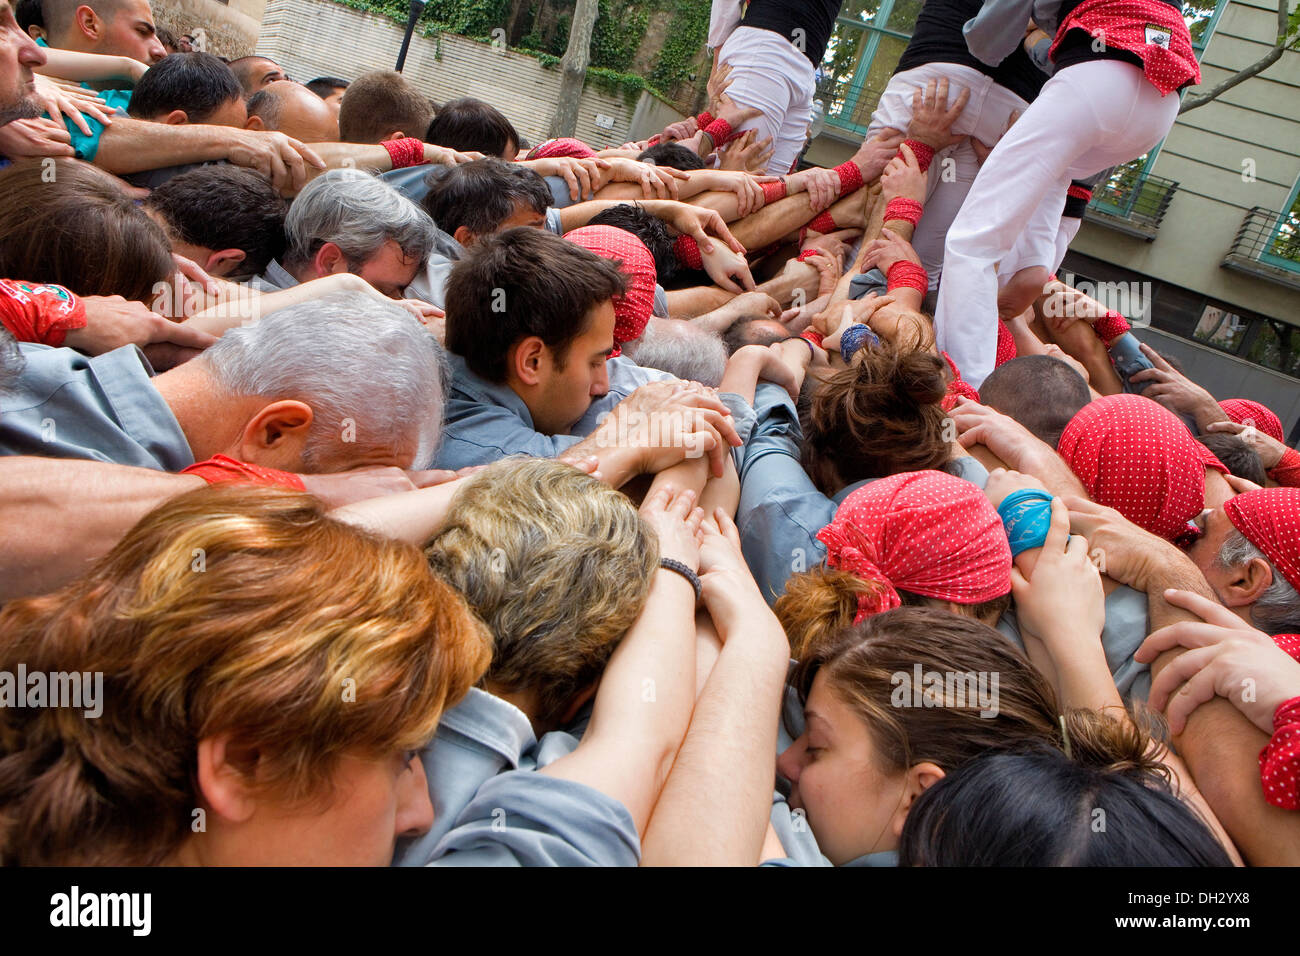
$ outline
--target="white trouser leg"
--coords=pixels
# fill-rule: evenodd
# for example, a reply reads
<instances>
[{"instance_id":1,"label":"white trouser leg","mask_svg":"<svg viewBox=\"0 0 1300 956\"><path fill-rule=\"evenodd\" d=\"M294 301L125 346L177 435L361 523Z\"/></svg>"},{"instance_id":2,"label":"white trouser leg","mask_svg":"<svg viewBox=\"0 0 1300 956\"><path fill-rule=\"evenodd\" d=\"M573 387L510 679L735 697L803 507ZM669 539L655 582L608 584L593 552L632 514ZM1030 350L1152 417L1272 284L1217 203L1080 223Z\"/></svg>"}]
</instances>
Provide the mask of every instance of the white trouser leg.
<instances>
[{"instance_id":1,"label":"white trouser leg","mask_svg":"<svg viewBox=\"0 0 1300 956\"><path fill-rule=\"evenodd\" d=\"M719 61L732 65L731 81L727 94L737 106L761 109L760 116L742 123L737 132L755 128L759 140L771 138L774 152L765 172L778 176L788 172L804 143L810 114L815 80L812 64L791 42L773 31L741 26L730 35L719 54Z\"/></svg>"},{"instance_id":2,"label":"white trouser leg","mask_svg":"<svg viewBox=\"0 0 1300 956\"><path fill-rule=\"evenodd\" d=\"M938 347L950 353L966 379L977 387L993 368L996 349L997 264L1012 251L1021 232L1044 203L1055 207L1054 215L1060 217L1070 179L1084 178L1145 153L1168 132L1178 109L1178 97L1162 97L1137 67L1124 62L1104 60L1072 65L1050 78L1037 99L1003 137L981 169L948 234L935 318Z\"/></svg>"}]
</instances>

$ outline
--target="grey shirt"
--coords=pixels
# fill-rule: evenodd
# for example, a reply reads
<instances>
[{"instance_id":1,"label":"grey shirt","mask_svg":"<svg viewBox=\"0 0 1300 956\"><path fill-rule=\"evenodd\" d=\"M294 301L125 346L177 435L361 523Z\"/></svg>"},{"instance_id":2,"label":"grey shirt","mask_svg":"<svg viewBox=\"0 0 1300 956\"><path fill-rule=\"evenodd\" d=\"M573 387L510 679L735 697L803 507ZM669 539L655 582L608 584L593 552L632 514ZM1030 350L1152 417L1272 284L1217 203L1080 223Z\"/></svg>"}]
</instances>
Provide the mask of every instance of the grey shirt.
<instances>
[{"instance_id":1,"label":"grey shirt","mask_svg":"<svg viewBox=\"0 0 1300 956\"><path fill-rule=\"evenodd\" d=\"M11 388L0 393L0 454L87 459L174 472L195 463L186 436L165 400L150 381L153 371L143 353L133 344L91 358L73 349L19 343L27 366Z\"/></svg>"}]
</instances>

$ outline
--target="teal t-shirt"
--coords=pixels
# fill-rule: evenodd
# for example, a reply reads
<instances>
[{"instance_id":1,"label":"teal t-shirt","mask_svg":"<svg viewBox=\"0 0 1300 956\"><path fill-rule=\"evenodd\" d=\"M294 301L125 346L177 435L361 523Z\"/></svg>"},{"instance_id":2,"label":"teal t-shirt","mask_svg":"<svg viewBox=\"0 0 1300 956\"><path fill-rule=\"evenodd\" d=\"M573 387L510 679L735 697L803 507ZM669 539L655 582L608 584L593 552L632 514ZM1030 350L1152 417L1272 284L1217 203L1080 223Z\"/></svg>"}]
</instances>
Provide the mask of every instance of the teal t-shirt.
<instances>
[{"instance_id":1,"label":"teal t-shirt","mask_svg":"<svg viewBox=\"0 0 1300 956\"><path fill-rule=\"evenodd\" d=\"M100 138L104 129L104 125L91 116L83 116L91 131L91 135L87 135L69 119L63 118L71 137L71 144L78 158L88 162L93 160L98 151ZM112 111L124 113L132 95L132 90L119 90L95 91L88 83L81 83L82 88L96 92L105 100ZM36 40L38 46L49 48L49 44L42 37Z\"/></svg>"}]
</instances>

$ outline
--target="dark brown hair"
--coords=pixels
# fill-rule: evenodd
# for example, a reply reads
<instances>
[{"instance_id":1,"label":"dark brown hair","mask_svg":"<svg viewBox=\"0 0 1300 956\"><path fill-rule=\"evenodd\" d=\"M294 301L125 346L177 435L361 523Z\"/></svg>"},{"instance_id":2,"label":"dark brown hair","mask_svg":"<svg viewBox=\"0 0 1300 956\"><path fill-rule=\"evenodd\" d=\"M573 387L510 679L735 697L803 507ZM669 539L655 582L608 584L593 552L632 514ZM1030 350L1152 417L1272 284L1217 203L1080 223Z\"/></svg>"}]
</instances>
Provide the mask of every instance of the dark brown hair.
<instances>
[{"instance_id":1,"label":"dark brown hair","mask_svg":"<svg viewBox=\"0 0 1300 956\"><path fill-rule=\"evenodd\" d=\"M340 104L338 119L341 142L376 144L397 130L407 137L422 139L435 113L430 101L413 88L400 74L392 71L375 71L363 75L348 86Z\"/></svg>"},{"instance_id":2,"label":"dark brown hair","mask_svg":"<svg viewBox=\"0 0 1300 956\"><path fill-rule=\"evenodd\" d=\"M926 469L946 471L951 457L950 442L944 438L946 415L939 405L947 390L943 360L927 352L896 348L884 340L878 348L860 350L861 359L822 382L813 396L802 448L802 463L820 490L829 496L855 481Z\"/></svg>"},{"instance_id":3,"label":"dark brown hair","mask_svg":"<svg viewBox=\"0 0 1300 956\"><path fill-rule=\"evenodd\" d=\"M471 370L491 382L505 382L509 349L525 337L538 336L556 355L557 362L563 363L569 345L586 330L592 309L624 292L626 281L618 265L556 235L531 227L517 227L480 238L452 268L445 288L446 348L463 357Z\"/></svg>"},{"instance_id":4,"label":"dark brown hair","mask_svg":"<svg viewBox=\"0 0 1300 956\"><path fill-rule=\"evenodd\" d=\"M159 284L168 281L174 268L169 241L163 229L127 196L113 177L86 163L70 159L17 162L0 173L0 275L20 280L61 285L80 295L121 296L129 300L151 302Z\"/></svg>"}]
</instances>

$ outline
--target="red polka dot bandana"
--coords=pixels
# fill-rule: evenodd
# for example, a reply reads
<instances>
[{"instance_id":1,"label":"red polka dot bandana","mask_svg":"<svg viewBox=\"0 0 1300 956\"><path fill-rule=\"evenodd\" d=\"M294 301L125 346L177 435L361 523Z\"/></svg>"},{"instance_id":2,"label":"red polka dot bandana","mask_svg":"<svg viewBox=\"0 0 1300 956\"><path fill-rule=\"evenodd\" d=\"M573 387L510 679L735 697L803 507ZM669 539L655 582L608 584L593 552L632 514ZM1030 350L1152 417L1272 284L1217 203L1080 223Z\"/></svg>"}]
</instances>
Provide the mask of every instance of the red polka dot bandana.
<instances>
[{"instance_id":1,"label":"red polka dot bandana","mask_svg":"<svg viewBox=\"0 0 1300 956\"><path fill-rule=\"evenodd\" d=\"M1273 411L1258 402L1246 399L1227 399L1218 404L1232 421L1241 424L1253 425L1256 429L1280 442L1285 442L1281 421Z\"/></svg>"},{"instance_id":2,"label":"red polka dot bandana","mask_svg":"<svg viewBox=\"0 0 1300 956\"><path fill-rule=\"evenodd\" d=\"M1172 413L1156 402L1138 395L1121 394L1102 397L1086 405L1071 419L1060 439L1058 450L1095 502L1115 509L1139 526L1170 541L1181 541L1196 532L1189 522L1204 509L1205 467L1212 467L1226 473L1226 469L1210 451L1193 439L1185 425Z\"/></svg>"},{"instance_id":3,"label":"red polka dot bandana","mask_svg":"<svg viewBox=\"0 0 1300 956\"><path fill-rule=\"evenodd\" d=\"M1011 555L1004 526L980 488L962 479L936 471L907 472L875 481L856 490L841 503L833 520L816 535L828 549L827 564L880 586L861 597L855 621L902 605L896 589L964 604L980 604L1011 592Z\"/></svg>"},{"instance_id":4,"label":"red polka dot bandana","mask_svg":"<svg viewBox=\"0 0 1300 956\"><path fill-rule=\"evenodd\" d=\"M1061 22L1048 54L1054 61L1057 48L1071 29L1083 29L1113 50L1123 50L1135 54L1142 62L1145 76L1164 96L1187 85L1200 83L1201 76L1187 27L1179 11L1169 4L1152 0L1083 0Z\"/></svg>"},{"instance_id":5,"label":"red polka dot bandana","mask_svg":"<svg viewBox=\"0 0 1300 956\"><path fill-rule=\"evenodd\" d=\"M583 159L596 157L596 152L589 146L576 138L564 137L545 141L532 148L526 155L527 160L568 157Z\"/></svg>"},{"instance_id":6,"label":"red polka dot bandana","mask_svg":"<svg viewBox=\"0 0 1300 956\"><path fill-rule=\"evenodd\" d=\"M616 319L614 333L615 355L620 351L622 345L639 337L645 329L652 312L657 275L653 256L641 240L629 231L605 225L580 227L565 234L564 238L619 264L628 280L627 292L614 300Z\"/></svg>"},{"instance_id":7,"label":"red polka dot bandana","mask_svg":"<svg viewBox=\"0 0 1300 956\"><path fill-rule=\"evenodd\" d=\"M1279 487L1255 490L1234 496L1224 504L1224 511L1235 528L1260 550L1292 586L1300 590L1300 488Z\"/></svg>"}]
</instances>

